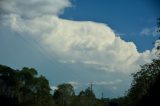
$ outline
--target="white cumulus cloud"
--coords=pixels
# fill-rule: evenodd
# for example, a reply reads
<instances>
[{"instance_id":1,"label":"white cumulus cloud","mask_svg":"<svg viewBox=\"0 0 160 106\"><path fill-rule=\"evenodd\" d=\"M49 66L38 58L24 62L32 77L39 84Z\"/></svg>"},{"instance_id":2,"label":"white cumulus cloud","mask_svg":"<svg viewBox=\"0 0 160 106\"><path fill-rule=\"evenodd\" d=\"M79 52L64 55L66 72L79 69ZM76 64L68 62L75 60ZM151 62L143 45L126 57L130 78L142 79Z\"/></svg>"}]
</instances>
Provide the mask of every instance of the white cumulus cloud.
<instances>
[{"instance_id":1,"label":"white cumulus cloud","mask_svg":"<svg viewBox=\"0 0 160 106\"><path fill-rule=\"evenodd\" d=\"M45 15L41 17L37 17L32 19L26 20L17 15L11 15L7 16L8 20L4 21L6 25L8 25L15 31L22 33L27 33L35 39L39 40L41 45L48 50L49 53L55 55L55 53L58 57L57 60L65 61L65 63L69 62L74 61L74 63L78 62L83 63L87 65L91 65L99 67L99 69L107 71L116 72L116 71L121 72L128 73L132 72L138 68L140 64L143 64L150 61L152 59L152 55L150 51L147 51L143 53L139 53L136 48L135 44L132 42L126 42L119 37L116 37L115 34L111 28L106 25L101 23L97 23L89 21L73 21L69 20L61 19L59 17L51 15Z\"/></svg>"}]
</instances>

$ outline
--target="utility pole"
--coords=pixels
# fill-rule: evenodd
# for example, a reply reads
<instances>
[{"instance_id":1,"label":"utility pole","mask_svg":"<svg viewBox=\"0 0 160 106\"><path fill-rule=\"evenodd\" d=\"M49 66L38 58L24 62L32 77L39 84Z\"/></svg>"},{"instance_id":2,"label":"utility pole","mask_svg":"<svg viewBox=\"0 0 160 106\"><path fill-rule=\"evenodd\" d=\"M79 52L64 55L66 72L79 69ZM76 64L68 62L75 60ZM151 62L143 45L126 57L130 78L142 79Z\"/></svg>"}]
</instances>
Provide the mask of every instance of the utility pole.
<instances>
[{"instance_id":1,"label":"utility pole","mask_svg":"<svg viewBox=\"0 0 160 106\"><path fill-rule=\"evenodd\" d=\"M92 96L91 101L91 106L94 106L95 102L94 98ZM91 81L90 85L90 89L93 94L93 83Z\"/></svg>"},{"instance_id":2,"label":"utility pole","mask_svg":"<svg viewBox=\"0 0 160 106\"><path fill-rule=\"evenodd\" d=\"M104 98L103 91L101 95L101 100L105 99Z\"/></svg>"},{"instance_id":3,"label":"utility pole","mask_svg":"<svg viewBox=\"0 0 160 106\"><path fill-rule=\"evenodd\" d=\"M90 86L91 92L92 90L92 85L93 87L92 81Z\"/></svg>"}]
</instances>

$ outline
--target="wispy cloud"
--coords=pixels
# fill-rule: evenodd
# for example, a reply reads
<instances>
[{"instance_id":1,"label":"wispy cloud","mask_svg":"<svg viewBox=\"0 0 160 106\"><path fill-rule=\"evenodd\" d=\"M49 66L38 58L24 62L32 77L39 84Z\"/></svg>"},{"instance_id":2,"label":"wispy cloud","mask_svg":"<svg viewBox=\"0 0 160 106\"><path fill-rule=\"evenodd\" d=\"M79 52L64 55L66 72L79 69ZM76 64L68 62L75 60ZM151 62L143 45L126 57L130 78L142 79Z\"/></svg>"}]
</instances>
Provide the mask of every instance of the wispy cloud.
<instances>
[{"instance_id":1,"label":"wispy cloud","mask_svg":"<svg viewBox=\"0 0 160 106\"><path fill-rule=\"evenodd\" d=\"M158 35L157 28L145 28L141 30L140 35L147 36L157 36Z\"/></svg>"},{"instance_id":2,"label":"wispy cloud","mask_svg":"<svg viewBox=\"0 0 160 106\"><path fill-rule=\"evenodd\" d=\"M101 85L99 86L104 85L109 85L107 86L112 85L114 85L124 82L120 79L115 79L117 80L109 81L94 81L93 84L97 85Z\"/></svg>"},{"instance_id":3,"label":"wispy cloud","mask_svg":"<svg viewBox=\"0 0 160 106\"><path fill-rule=\"evenodd\" d=\"M79 85L79 83L75 81L70 81L67 83L71 84L74 88L74 89L78 89L77 88Z\"/></svg>"},{"instance_id":4,"label":"wispy cloud","mask_svg":"<svg viewBox=\"0 0 160 106\"><path fill-rule=\"evenodd\" d=\"M52 86L50 87L52 91L54 91L58 88L56 86Z\"/></svg>"},{"instance_id":5,"label":"wispy cloud","mask_svg":"<svg viewBox=\"0 0 160 106\"><path fill-rule=\"evenodd\" d=\"M77 63L74 61L76 60L59 60L60 63L69 64Z\"/></svg>"}]
</instances>

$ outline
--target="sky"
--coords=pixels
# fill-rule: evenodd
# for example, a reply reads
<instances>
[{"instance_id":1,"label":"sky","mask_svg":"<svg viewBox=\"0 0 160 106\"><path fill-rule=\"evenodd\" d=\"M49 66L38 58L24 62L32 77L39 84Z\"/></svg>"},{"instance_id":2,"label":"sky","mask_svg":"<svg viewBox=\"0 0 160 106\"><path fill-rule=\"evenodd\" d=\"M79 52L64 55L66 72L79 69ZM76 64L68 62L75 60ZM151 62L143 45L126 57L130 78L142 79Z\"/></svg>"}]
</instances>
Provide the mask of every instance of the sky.
<instances>
[{"instance_id":1,"label":"sky","mask_svg":"<svg viewBox=\"0 0 160 106\"><path fill-rule=\"evenodd\" d=\"M150 62L152 59L156 58L155 53L155 48L153 42L158 38L158 34L156 31L156 22L160 12L159 1L157 0L29 0L25 1L19 0L0 0L0 64L6 65L16 69L20 69L23 67L33 67L38 70L38 73L44 75L49 80L51 88L55 89L58 84L69 83L73 85L76 93L89 87L91 82L93 83L93 89L97 97L101 97L102 91L104 96L105 97L116 97L123 96L130 86L132 79L131 73L137 72L140 68L139 66Z\"/></svg>"}]
</instances>

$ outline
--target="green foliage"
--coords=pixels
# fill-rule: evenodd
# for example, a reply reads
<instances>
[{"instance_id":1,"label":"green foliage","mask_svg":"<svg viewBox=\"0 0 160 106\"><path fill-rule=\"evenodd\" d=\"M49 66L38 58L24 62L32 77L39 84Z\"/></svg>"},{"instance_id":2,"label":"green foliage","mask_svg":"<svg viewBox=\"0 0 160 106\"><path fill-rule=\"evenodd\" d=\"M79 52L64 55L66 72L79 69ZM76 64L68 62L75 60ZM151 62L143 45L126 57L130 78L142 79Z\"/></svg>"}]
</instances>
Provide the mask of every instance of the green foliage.
<instances>
[{"instance_id":1,"label":"green foliage","mask_svg":"<svg viewBox=\"0 0 160 106\"><path fill-rule=\"evenodd\" d=\"M141 65L141 70L134 74L133 75L133 81L130 89L129 90L128 95L127 95L128 97L128 101L129 99L128 103L131 105L132 104L133 106L137 106L138 104L142 99L145 95L149 95L149 89L151 89L152 85L155 83L157 78L160 74L160 59L156 59L158 60L153 60L153 62L148 64L146 64L142 66Z\"/></svg>"},{"instance_id":2,"label":"green foliage","mask_svg":"<svg viewBox=\"0 0 160 106\"><path fill-rule=\"evenodd\" d=\"M95 106L106 106L106 103L102 100L96 99Z\"/></svg>"},{"instance_id":3,"label":"green foliage","mask_svg":"<svg viewBox=\"0 0 160 106\"><path fill-rule=\"evenodd\" d=\"M75 96L74 90L72 85L70 84L60 84L60 86L59 84L57 88L59 89L55 90L53 97L55 100L57 105L62 106L70 106L72 104L74 96Z\"/></svg>"},{"instance_id":4,"label":"green foliage","mask_svg":"<svg viewBox=\"0 0 160 106\"><path fill-rule=\"evenodd\" d=\"M51 95L50 94L50 89L48 81L45 77L41 76L38 77L37 75L37 71L35 69L31 68L26 68L26 67L21 70L15 70L10 68L6 66L0 65L0 103L5 105L20 106L53 106L53 100Z\"/></svg>"},{"instance_id":5,"label":"green foliage","mask_svg":"<svg viewBox=\"0 0 160 106\"><path fill-rule=\"evenodd\" d=\"M59 86L58 84L57 90L55 90L53 97L56 102L57 106L105 106L101 104L99 100L97 103L94 92L89 88L88 87L85 91L81 91L77 97L75 94L73 88L73 86L69 84L60 84Z\"/></svg>"},{"instance_id":6,"label":"green foliage","mask_svg":"<svg viewBox=\"0 0 160 106\"><path fill-rule=\"evenodd\" d=\"M3 104L11 106L107 106L111 105L128 106L144 106L144 104L149 103L151 102L145 102L148 101L154 101L156 104L157 97L160 98L160 65L160 59L155 59L157 60L154 60L150 63L143 65L140 70L136 73L132 74L133 78L133 81L127 95L123 97L112 99L106 99L102 100L96 99L95 95L91 88L88 88L76 95L75 94L73 87L71 84L66 84L66 83L58 85L53 95L50 94L50 89L48 80L43 76L38 76L37 72L35 69L31 68L26 68L26 67L21 70L15 70L10 68L6 66L0 65L0 104Z\"/></svg>"},{"instance_id":7,"label":"green foliage","mask_svg":"<svg viewBox=\"0 0 160 106\"><path fill-rule=\"evenodd\" d=\"M89 88L88 87L85 91L81 91L78 96L79 98L79 105L77 106L94 106L96 101L95 95L93 91Z\"/></svg>"},{"instance_id":8,"label":"green foliage","mask_svg":"<svg viewBox=\"0 0 160 106\"><path fill-rule=\"evenodd\" d=\"M53 97L50 93L50 89L48 80L43 76L38 76L38 74L36 70L32 68L29 68L25 67L21 70L15 70L3 65L0 65L0 104L12 106L104 106L104 102L97 100L96 99L94 92L89 88L88 87L85 91L81 91L78 96L76 96L72 85L70 84L66 84L66 83L58 85L56 90L55 91Z\"/></svg>"}]
</instances>

